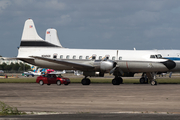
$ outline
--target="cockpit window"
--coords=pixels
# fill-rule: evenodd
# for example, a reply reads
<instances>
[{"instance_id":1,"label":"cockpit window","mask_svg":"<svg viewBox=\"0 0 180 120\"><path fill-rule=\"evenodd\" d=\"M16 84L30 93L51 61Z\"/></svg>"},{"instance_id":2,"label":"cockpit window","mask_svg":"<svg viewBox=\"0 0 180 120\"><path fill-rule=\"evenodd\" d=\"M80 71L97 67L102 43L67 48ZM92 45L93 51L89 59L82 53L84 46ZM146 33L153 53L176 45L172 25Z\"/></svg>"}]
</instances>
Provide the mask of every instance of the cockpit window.
<instances>
[{"instance_id":1,"label":"cockpit window","mask_svg":"<svg viewBox=\"0 0 180 120\"><path fill-rule=\"evenodd\" d=\"M155 55L151 55L150 58L156 58Z\"/></svg>"},{"instance_id":2,"label":"cockpit window","mask_svg":"<svg viewBox=\"0 0 180 120\"><path fill-rule=\"evenodd\" d=\"M162 56L163 55L159 54L158 53L157 58L162 58Z\"/></svg>"}]
</instances>

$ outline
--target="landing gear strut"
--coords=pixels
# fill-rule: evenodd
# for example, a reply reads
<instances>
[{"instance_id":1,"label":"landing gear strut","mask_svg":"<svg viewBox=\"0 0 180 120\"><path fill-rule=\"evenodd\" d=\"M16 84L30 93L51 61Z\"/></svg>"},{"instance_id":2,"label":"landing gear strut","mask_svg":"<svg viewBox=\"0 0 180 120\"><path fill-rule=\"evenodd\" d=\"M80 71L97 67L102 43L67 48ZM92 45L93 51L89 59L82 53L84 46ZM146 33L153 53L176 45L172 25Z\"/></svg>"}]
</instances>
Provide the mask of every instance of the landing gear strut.
<instances>
[{"instance_id":1,"label":"landing gear strut","mask_svg":"<svg viewBox=\"0 0 180 120\"><path fill-rule=\"evenodd\" d=\"M81 80L82 85L90 85L91 82L89 78L86 77Z\"/></svg>"},{"instance_id":2,"label":"landing gear strut","mask_svg":"<svg viewBox=\"0 0 180 120\"><path fill-rule=\"evenodd\" d=\"M121 77L117 76L112 80L112 84L115 85L119 85L123 83L123 79Z\"/></svg>"},{"instance_id":3,"label":"landing gear strut","mask_svg":"<svg viewBox=\"0 0 180 120\"><path fill-rule=\"evenodd\" d=\"M140 84L148 84L148 79L145 73L143 73L142 76L139 81L140 81Z\"/></svg>"},{"instance_id":4,"label":"landing gear strut","mask_svg":"<svg viewBox=\"0 0 180 120\"><path fill-rule=\"evenodd\" d=\"M157 85L156 77L156 73L146 73L146 74L150 81L151 85L154 85L152 86Z\"/></svg>"}]
</instances>

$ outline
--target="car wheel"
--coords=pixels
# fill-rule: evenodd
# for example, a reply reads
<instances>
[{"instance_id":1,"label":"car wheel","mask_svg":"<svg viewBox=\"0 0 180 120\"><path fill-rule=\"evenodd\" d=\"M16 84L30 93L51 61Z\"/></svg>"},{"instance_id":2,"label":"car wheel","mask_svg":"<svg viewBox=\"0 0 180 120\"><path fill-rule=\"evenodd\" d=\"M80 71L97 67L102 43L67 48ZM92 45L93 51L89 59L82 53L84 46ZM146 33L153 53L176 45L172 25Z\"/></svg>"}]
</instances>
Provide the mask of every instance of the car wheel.
<instances>
[{"instance_id":1,"label":"car wheel","mask_svg":"<svg viewBox=\"0 0 180 120\"><path fill-rule=\"evenodd\" d=\"M60 84L61 86L61 81L59 79L57 82L58 87Z\"/></svg>"},{"instance_id":2,"label":"car wheel","mask_svg":"<svg viewBox=\"0 0 180 120\"><path fill-rule=\"evenodd\" d=\"M40 85L44 85L44 83L41 79L39 82Z\"/></svg>"}]
</instances>

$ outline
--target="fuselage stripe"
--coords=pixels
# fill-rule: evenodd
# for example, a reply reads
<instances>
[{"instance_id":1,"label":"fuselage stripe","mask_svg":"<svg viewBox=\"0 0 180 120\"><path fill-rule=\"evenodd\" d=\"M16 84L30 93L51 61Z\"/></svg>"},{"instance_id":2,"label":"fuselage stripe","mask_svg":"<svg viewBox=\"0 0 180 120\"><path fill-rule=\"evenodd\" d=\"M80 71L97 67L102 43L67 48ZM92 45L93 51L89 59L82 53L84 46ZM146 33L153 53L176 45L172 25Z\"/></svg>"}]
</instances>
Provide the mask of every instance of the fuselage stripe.
<instances>
[{"instance_id":1,"label":"fuselage stripe","mask_svg":"<svg viewBox=\"0 0 180 120\"><path fill-rule=\"evenodd\" d=\"M128 67L128 63L126 61L126 65L129 72L130 71Z\"/></svg>"},{"instance_id":2,"label":"fuselage stripe","mask_svg":"<svg viewBox=\"0 0 180 120\"><path fill-rule=\"evenodd\" d=\"M61 47L47 42L45 41L21 41L20 47Z\"/></svg>"}]
</instances>

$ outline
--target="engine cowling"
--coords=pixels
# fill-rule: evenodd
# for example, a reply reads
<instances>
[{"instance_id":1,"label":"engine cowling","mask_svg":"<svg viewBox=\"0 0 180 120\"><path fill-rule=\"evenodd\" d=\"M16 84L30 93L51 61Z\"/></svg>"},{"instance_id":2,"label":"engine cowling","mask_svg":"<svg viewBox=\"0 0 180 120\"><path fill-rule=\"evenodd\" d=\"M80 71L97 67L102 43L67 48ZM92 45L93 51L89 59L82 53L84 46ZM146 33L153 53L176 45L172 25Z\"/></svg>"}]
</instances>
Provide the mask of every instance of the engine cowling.
<instances>
[{"instance_id":1,"label":"engine cowling","mask_svg":"<svg viewBox=\"0 0 180 120\"><path fill-rule=\"evenodd\" d=\"M115 67L117 63L113 61L109 60L102 61L98 60L94 62L95 69L99 71L109 72L111 70Z\"/></svg>"}]
</instances>

